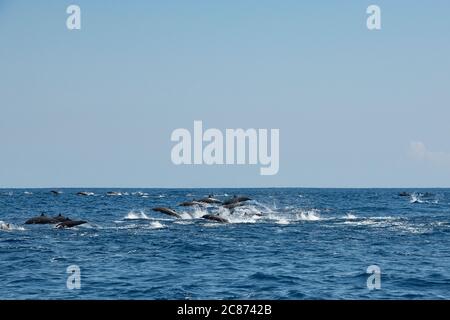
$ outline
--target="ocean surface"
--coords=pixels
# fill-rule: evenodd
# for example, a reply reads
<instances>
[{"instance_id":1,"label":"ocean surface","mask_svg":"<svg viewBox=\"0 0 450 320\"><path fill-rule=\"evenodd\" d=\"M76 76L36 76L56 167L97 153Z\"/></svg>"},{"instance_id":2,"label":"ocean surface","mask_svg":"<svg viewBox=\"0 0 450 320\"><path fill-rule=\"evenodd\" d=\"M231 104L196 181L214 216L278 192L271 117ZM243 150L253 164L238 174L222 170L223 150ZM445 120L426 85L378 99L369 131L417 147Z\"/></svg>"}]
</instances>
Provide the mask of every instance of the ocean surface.
<instances>
[{"instance_id":1,"label":"ocean surface","mask_svg":"<svg viewBox=\"0 0 450 320\"><path fill-rule=\"evenodd\" d=\"M61 194L55 195L48 189L0 189L0 299L450 299L450 189L275 189L60 189ZM179 202L206 197L209 193L222 200L235 195L244 195L253 199L231 212L218 205L203 207L178 207ZM58 229L53 225L24 225L26 220L42 213L52 216L63 214L73 219L88 220L87 224L68 229ZM367 267L377 265L380 269L380 289L369 290ZM80 289L69 289L67 267L77 265L80 270ZM152 211L152 207L169 207L180 213L180 219ZM200 218L206 214L218 214L231 222L220 223ZM93 192L88 196L75 195L80 191ZM107 196L107 191L117 191L119 195ZM402 191L410 193L400 197Z\"/></svg>"}]
</instances>

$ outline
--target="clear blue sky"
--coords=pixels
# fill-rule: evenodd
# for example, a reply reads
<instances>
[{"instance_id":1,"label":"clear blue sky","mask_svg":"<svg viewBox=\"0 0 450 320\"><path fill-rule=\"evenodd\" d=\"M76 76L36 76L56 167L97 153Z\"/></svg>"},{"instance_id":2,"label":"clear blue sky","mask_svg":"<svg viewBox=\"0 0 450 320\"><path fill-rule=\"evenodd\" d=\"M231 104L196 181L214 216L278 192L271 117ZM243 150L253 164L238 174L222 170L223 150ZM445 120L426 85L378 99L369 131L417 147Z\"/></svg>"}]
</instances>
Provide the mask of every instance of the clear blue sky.
<instances>
[{"instance_id":1,"label":"clear blue sky","mask_svg":"<svg viewBox=\"0 0 450 320\"><path fill-rule=\"evenodd\" d=\"M309 1L196 1L42 1L0 0L0 187L115 187L228 187L263 186L357 187L450 186L450 1ZM274 176L259 176L259 166L174 166L170 158L170 133L177 128L192 128L193 120L203 120L204 126L218 128L280 128L280 172ZM382 9L382 31L368 31L366 27L366 6L377 3ZM82 9L82 31L66 30L66 6L77 3Z\"/></svg>"}]
</instances>

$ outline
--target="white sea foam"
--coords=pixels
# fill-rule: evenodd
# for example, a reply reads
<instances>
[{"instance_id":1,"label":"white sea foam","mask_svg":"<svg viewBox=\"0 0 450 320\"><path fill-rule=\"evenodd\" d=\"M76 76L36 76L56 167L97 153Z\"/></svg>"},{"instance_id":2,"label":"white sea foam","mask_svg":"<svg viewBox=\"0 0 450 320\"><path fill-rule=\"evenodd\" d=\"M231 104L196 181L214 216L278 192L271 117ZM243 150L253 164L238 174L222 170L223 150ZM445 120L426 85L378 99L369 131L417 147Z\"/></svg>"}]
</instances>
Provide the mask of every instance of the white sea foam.
<instances>
[{"instance_id":1,"label":"white sea foam","mask_svg":"<svg viewBox=\"0 0 450 320\"><path fill-rule=\"evenodd\" d=\"M188 225L193 224L193 222L188 220L177 220L173 223L183 225Z\"/></svg>"},{"instance_id":2,"label":"white sea foam","mask_svg":"<svg viewBox=\"0 0 450 320\"><path fill-rule=\"evenodd\" d=\"M150 220L151 218L146 215L143 210L136 211L132 210L133 211L128 212L124 219L129 220Z\"/></svg>"},{"instance_id":3,"label":"white sea foam","mask_svg":"<svg viewBox=\"0 0 450 320\"><path fill-rule=\"evenodd\" d=\"M297 220L306 221L317 221L321 220L320 214L319 214L318 210L314 209L313 210L303 211L299 213L297 213Z\"/></svg>"},{"instance_id":4,"label":"white sea foam","mask_svg":"<svg viewBox=\"0 0 450 320\"><path fill-rule=\"evenodd\" d=\"M133 192L132 195L134 195L142 197L148 197L148 193L140 191L136 192Z\"/></svg>"},{"instance_id":5,"label":"white sea foam","mask_svg":"<svg viewBox=\"0 0 450 320\"><path fill-rule=\"evenodd\" d=\"M0 230L3 231L23 231L26 229L22 227L21 226L17 226L13 224L9 223L5 223L4 221L0 221Z\"/></svg>"},{"instance_id":6,"label":"white sea foam","mask_svg":"<svg viewBox=\"0 0 450 320\"><path fill-rule=\"evenodd\" d=\"M166 226L158 221L153 221L155 222L151 222L150 225L150 229L161 229L166 227Z\"/></svg>"},{"instance_id":7,"label":"white sea foam","mask_svg":"<svg viewBox=\"0 0 450 320\"><path fill-rule=\"evenodd\" d=\"M348 220L352 220L357 219L357 216L349 212L350 213L345 214L347 215L343 217Z\"/></svg>"},{"instance_id":8,"label":"white sea foam","mask_svg":"<svg viewBox=\"0 0 450 320\"><path fill-rule=\"evenodd\" d=\"M290 224L289 220L281 218L281 219L278 220L274 223L282 225L286 225Z\"/></svg>"},{"instance_id":9,"label":"white sea foam","mask_svg":"<svg viewBox=\"0 0 450 320\"><path fill-rule=\"evenodd\" d=\"M410 204L411 203L423 203L424 201L420 199L419 195L415 193L411 194Z\"/></svg>"},{"instance_id":10,"label":"white sea foam","mask_svg":"<svg viewBox=\"0 0 450 320\"><path fill-rule=\"evenodd\" d=\"M405 233L422 234L430 231L432 229L422 224L416 224L396 218L390 217L368 217L358 221L352 220L348 220L343 223L345 224L355 226L364 226L374 228L383 228L390 231L395 232Z\"/></svg>"}]
</instances>

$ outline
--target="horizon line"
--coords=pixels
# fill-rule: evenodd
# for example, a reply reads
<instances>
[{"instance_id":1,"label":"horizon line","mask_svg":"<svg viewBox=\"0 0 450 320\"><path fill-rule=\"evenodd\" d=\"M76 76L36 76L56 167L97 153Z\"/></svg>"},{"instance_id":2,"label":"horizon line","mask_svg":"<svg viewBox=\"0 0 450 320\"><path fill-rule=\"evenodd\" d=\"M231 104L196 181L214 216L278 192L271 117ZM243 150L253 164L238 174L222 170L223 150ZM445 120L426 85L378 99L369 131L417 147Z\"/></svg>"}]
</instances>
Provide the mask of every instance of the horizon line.
<instances>
[{"instance_id":1,"label":"horizon line","mask_svg":"<svg viewBox=\"0 0 450 320\"><path fill-rule=\"evenodd\" d=\"M50 187L46 186L41 187L8 187L0 186L0 190L5 189L415 189L450 189L450 186L444 186L446 187L439 186L433 187L425 186L405 186L401 187L397 186L392 187L367 187L369 186L359 187L346 186L340 187L332 187L330 186L326 187L294 186L257 186L235 187L229 187L231 186L223 187L157 187L153 186L149 187L132 187L128 186L120 187L115 186L107 187L104 186L100 187L90 187L86 186L82 187L78 186Z\"/></svg>"}]
</instances>

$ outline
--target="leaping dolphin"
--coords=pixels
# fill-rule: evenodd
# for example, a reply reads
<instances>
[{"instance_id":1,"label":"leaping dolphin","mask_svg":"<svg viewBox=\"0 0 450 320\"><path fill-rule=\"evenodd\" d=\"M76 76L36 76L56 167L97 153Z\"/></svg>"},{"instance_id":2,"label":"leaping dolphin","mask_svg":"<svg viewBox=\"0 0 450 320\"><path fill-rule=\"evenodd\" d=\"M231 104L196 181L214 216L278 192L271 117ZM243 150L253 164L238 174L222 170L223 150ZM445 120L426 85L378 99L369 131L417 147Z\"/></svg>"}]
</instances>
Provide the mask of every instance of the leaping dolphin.
<instances>
[{"instance_id":1,"label":"leaping dolphin","mask_svg":"<svg viewBox=\"0 0 450 320\"><path fill-rule=\"evenodd\" d=\"M238 207L246 205L242 202L235 202L237 203L233 203L222 206L227 209L231 209L230 210L235 208Z\"/></svg>"},{"instance_id":2,"label":"leaping dolphin","mask_svg":"<svg viewBox=\"0 0 450 320\"><path fill-rule=\"evenodd\" d=\"M208 214L201 217L204 219L210 220L222 223L228 223L230 222L226 219L216 215L214 215Z\"/></svg>"},{"instance_id":3,"label":"leaping dolphin","mask_svg":"<svg viewBox=\"0 0 450 320\"><path fill-rule=\"evenodd\" d=\"M199 206L203 206L206 204L204 203L199 201L193 200L194 201L189 201L180 203L179 206L193 206L197 205Z\"/></svg>"},{"instance_id":4,"label":"leaping dolphin","mask_svg":"<svg viewBox=\"0 0 450 320\"><path fill-rule=\"evenodd\" d=\"M157 207L152 209L154 211L166 214L170 216L176 217L177 218L181 218L181 216L175 211L171 209L163 207Z\"/></svg>"},{"instance_id":5,"label":"leaping dolphin","mask_svg":"<svg viewBox=\"0 0 450 320\"><path fill-rule=\"evenodd\" d=\"M203 198L196 201L201 202L209 204L222 204L222 200L221 202L220 200L215 198L211 195L210 194L207 198Z\"/></svg>"},{"instance_id":6,"label":"leaping dolphin","mask_svg":"<svg viewBox=\"0 0 450 320\"><path fill-rule=\"evenodd\" d=\"M231 204L243 202L251 200L249 197L244 197L246 196L237 197L235 196L231 199L229 199L223 202L223 205L229 205Z\"/></svg>"}]
</instances>

